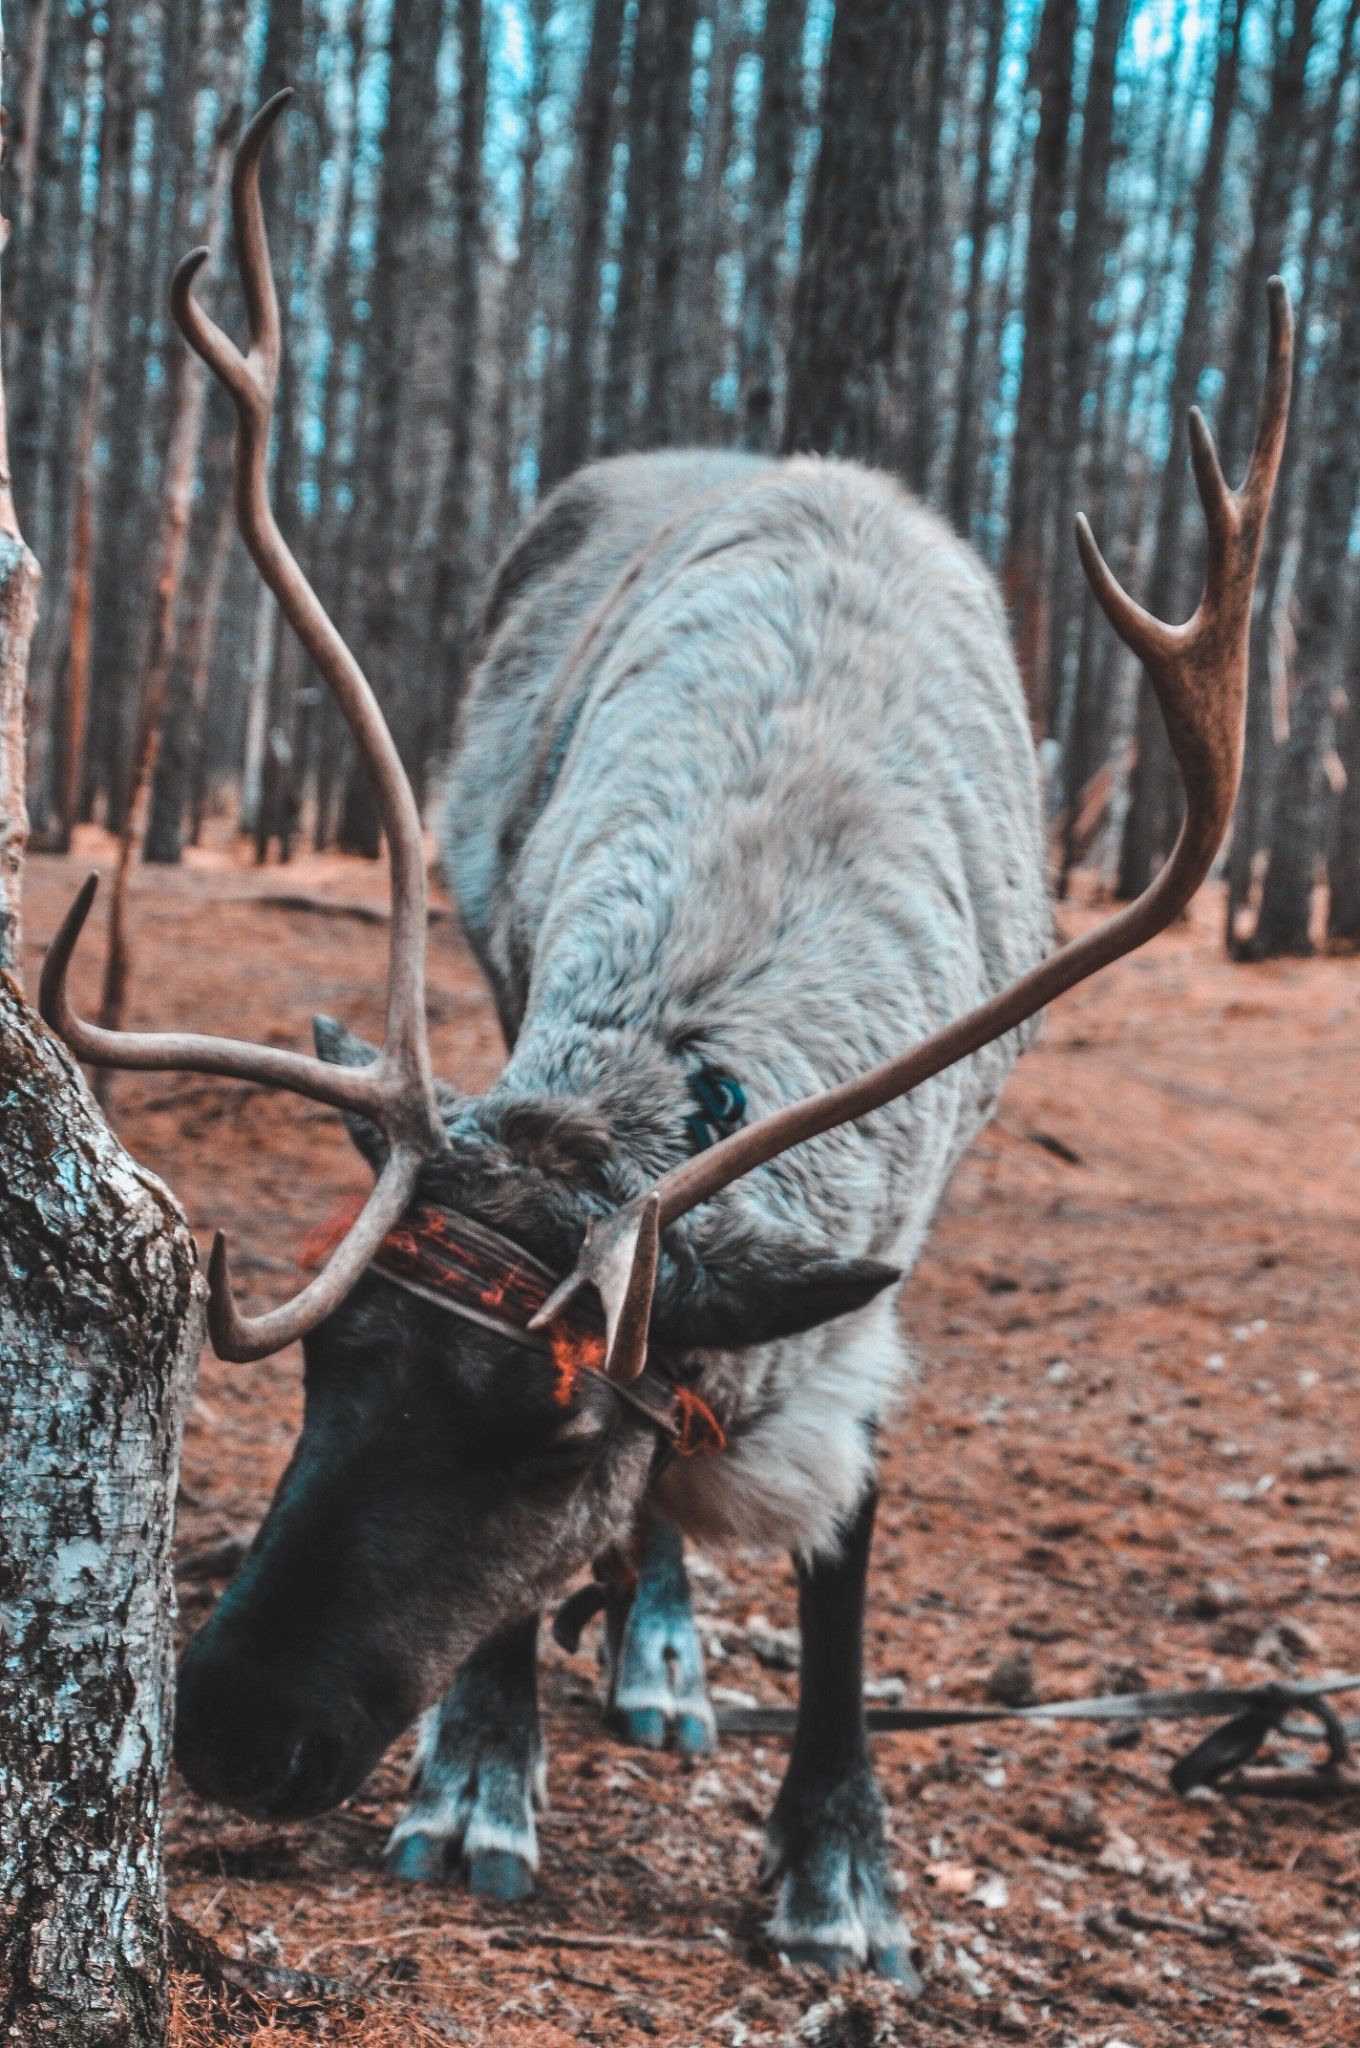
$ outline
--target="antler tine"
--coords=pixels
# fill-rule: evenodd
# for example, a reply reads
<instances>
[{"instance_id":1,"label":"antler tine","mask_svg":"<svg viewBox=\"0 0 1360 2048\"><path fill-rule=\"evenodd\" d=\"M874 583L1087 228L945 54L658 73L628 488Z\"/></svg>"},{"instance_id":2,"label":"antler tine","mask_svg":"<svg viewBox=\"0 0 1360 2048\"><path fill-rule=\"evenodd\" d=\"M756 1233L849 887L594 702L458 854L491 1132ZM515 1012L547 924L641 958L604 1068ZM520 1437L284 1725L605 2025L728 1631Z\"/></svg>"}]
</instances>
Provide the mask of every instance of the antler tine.
<instances>
[{"instance_id":1,"label":"antler tine","mask_svg":"<svg viewBox=\"0 0 1360 2048\"><path fill-rule=\"evenodd\" d=\"M172 311L189 344L230 392L237 411L233 490L238 525L253 560L293 631L334 695L371 774L389 851L392 900L384 1046L376 1062L365 1068L342 1068L302 1054L200 1034L112 1032L90 1024L73 1011L65 985L70 959L93 900L95 877L84 884L49 949L39 994L42 1014L79 1056L96 1064L144 1070L178 1069L213 1074L290 1090L372 1120L391 1141L388 1161L365 1208L320 1274L292 1302L256 1320L244 1319L234 1306L223 1240L213 1250L211 1327L219 1354L236 1361L261 1357L310 1329L344 1297L413 1193L421 1162L443 1143L426 1036L424 984L427 914L424 852L417 803L380 708L362 671L284 541L268 498L268 446L281 347L279 314L259 189L260 158L268 136L293 95L285 89L256 113L238 144L232 179L233 226L250 337L249 353L243 353L193 298L193 285L208 252L194 249L177 267L171 286Z\"/></svg>"},{"instance_id":2,"label":"antler tine","mask_svg":"<svg viewBox=\"0 0 1360 2048\"><path fill-rule=\"evenodd\" d=\"M1188 799L1186 820L1167 864L1138 900L1058 951L1010 987L906 1053L858 1078L786 1107L727 1137L662 1177L648 1194L591 1227L575 1267L535 1320L546 1322L587 1286L595 1290L604 1306L609 1337L606 1368L615 1378L632 1379L644 1365L656 1233L749 1172L813 1137L879 1109L1024 1022L1075 984L1141 945L1178 915L1210 870L1231 814L1241 770L1251 607L1262 539L1284 441L1291 385L1292 318L1285 286L1276 278L1269 285L1270 337L1267 373L1253 454L1241 489L1229 492L1204 421L1191 415L1191 451L1211 537L1205 591L1192 619L1177 627L1155 618L1125 592L1105 562L1083 515L1076 522L1076 541L1091 588L1116 631L1143 662L1158 696Z\"/></svg>"},{"instance_id":3,"label":"antler tine","mask_svg":"<svg viewBox=\"0 0 1360 2048\"><path fill-rule=\"evenodd\" d=\"M420 1149L398 1146L391 1152L363 1210L317 1276L286 1304L253 1318L242 1315L237 1306L230 1276L227 1237L221 1229L215 1234L208 1267L209 1287L208 1327L214 1348L223 1360L242 1361L267 1356L308 1333L343 1302L377 1252L385 1236L400 1219L413 1195L424 1155Z\"/></svg>"},{"instance_id":4,"label":"antler tine","mask_svg":"<svg viewBox=\"0 0 1360 2048\"><path fill-rule=\"evenodd\" d=\"M387 1100L379 1067L340 1068L285 1049L195 1033L153 1033L113 1031L91 1023L73 1010L66 984L70 962L95 898L100 877L94 872L85 879L48 947L41 971L38 1008L45 1021L79 1058L93 1065L140 1071L186 1071L252 1081L296 1093L381 1123Z\"/></svg>"}]
</instances>

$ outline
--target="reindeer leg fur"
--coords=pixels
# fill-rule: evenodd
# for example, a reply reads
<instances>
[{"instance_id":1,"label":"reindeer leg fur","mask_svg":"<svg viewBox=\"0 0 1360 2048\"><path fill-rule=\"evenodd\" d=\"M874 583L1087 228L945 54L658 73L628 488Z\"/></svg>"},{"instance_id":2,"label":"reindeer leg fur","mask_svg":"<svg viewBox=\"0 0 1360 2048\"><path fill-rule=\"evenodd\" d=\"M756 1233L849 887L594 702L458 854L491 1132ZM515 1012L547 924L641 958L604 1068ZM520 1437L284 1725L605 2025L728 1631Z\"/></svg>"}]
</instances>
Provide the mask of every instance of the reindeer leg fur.
<instances>
[{"instance_id":1,"label":"reindeer leg fur","mask_svg":"<svg viewBox=\"0 0 1360 2048\"><path fill-rule=\"evenodd\" d=\"M444 1882L461 1875L474 1894L510 1903L531 1893L539 1863L534 1811L546 1804L546 1756L537 1703L537 1620L537 1616L492 1636L463 1663L442 1701L425 1717L415 1768L413 1797L395 1825L384 1854L389 1873L405 1881Z\"/></svg>"},{"instance_id":2,"label":"reindeer leg fur","mask_svg":"<svg viewBox=\"0 0 1360 2048\"><path fill-rule=\"evenodd\" d=\"M798 1718L788 1769L768 1825L760 1882L777 1893L769 1931L779 1950L793 1961L814 1964L837 1976L847 1969L869 1967L915 1991L921 1986L910 1959L910 1937L895 1909L880 1798L872 1770L862 1700L862 1644L865 1583L877 1494L871 1491L863 1503L837 1557L808 1564L796 1558L802 1645Z\"/></svg>"}]
</instances>

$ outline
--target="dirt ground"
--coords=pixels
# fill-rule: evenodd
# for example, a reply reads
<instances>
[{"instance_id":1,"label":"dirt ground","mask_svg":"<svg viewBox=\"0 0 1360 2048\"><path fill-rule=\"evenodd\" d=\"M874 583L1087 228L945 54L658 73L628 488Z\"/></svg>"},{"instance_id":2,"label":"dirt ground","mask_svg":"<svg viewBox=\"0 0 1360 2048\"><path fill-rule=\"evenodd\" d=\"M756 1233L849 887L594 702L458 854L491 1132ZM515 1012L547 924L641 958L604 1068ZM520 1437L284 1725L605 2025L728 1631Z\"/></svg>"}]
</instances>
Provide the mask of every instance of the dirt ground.
<instances>
[{"instance_id":1,"label":"dirt ground","mask_svg":"<svg viewBox=\"0 0 1360 2048\"><path fill-rule=\"evenodd\" d=\"M870 1598L869 1670L886 1695L980 1700L1002 1660L1028 1659L1039 1696L1349 1670L1360 1664L1360 1372L1352 1339L1360 1303L1360 1098L1356 1089L1360 961L1228 966L1212 890L1187 925L1058 1006L958 1181L905 1304L922 1383L890 1432ZM831 2048L1015 2038L1054 2048L1360 2041L1360 1793L1310 1801L1171 1792L1166 1768L1194 1734L1004 1726L975 1734L877 1737L877 1763L927 1989L915 2004L868 1978L833 1986L784 1967L767 1943L754 1882L761 1826L783 1766L778 1742L732 1742L698 1763L622 1749L599 1726L591 1637L576 1659L548 1649L544 1677L551 1787L537 1896L512 1910L386 1880L379 1856L403 1789L405 1748L339 1813L297 1827L250 1825L171 1789L167 1852L172 1907L225 1950L339 1980L346 1995L271 2011L177 1979L177 2048L227 2032L268 2045L319 2038L348 2044L805 2043ZM138 879L135 1019L304 1044L314 1009L377 1032L383 948L381 873L328 857L266 872L207 856ZM329 1111L191 1077L125 1077L117 1082L113 1115L131 1150L173 1184L200 1235L227 1224L242 1292L258 1307L294 1286L292 1249L363 1175ZM230 1367L206 1355L188 1430L178 1528L183 1624L197 1625L223 1583L222 1560L262 1514L299 1420L297 1357ZM787 1565L728 1554L700 1564L697 1590L717 1700L789 1700L792 1680L762 1660L795 1618ZM500 1044L490 1004L445 912L432 928L431 1017L437 1065L469 1086L492 1077ZM94 850L32 861L28 902L30 965ZM98 943L86 946L75 987L90 1002Z\"/></svg>"}]
</instances>

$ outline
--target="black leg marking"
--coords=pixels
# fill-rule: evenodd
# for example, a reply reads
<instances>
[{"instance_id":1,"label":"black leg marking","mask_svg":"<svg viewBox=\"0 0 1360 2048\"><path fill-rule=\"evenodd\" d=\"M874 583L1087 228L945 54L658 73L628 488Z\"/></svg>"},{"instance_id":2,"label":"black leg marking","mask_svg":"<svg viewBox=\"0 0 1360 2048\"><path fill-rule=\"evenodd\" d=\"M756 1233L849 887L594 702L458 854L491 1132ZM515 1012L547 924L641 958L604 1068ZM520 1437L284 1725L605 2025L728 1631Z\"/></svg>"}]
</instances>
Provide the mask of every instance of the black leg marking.
<instances>
[{"instance_id":1,"label":"black leg marking","mask_svg":"<svg viewBox=\"0 0 1360 2048\"><path fill-rule=\"evenodd\" d=\"M694 1619L680 1533L672 1526L649 1514L644 1532L637 1587L630 1605L611 1605L606 1636L606 1716L611 1725L629 1741L651 1748L671 1746L685 1754L708 1754L715 1746L715 1720L706 1689L702 1649Z\"/></svg>"},{"instance_id":2,"label":"black leg marking","mask_svg":"<svg viewBox=\"0 0 1360 2048\"><path fill-rule=\"evenodd\" d=\"M503 1901L521 1900L532 1890L538 1862L534 1808L545 1803L545 1755L537 1705L537 1620L537 1616L489 1638L462 1666L441 1703L426 1717L417 1764L414 1796L396 1824L385 1851L388 1871L405 1880L439 1882L461 1872L474 1893Z\"/></svg>"},{"instance_id":3,"label":"black leg marking","mask_svg":"<svg viewBox=\"0 0 1360 2048\"><path fill-rule=\"evenodd\" d=\"M794 1960L816 1964L834 1975L853 1967L870 1967L915 1991L921 1987L910 1959L909 1937L895 1909L890 1883L880 1797L873 1777L862 1701L862 1646L865 1584L877 1494L869 1492L835 1560L806 1565L796 1560L802 1645L798 1718L788 1769L768 1825L761 1883L779 1889L770 1932L779 1949Z\"/></svg>"}]
</instances>

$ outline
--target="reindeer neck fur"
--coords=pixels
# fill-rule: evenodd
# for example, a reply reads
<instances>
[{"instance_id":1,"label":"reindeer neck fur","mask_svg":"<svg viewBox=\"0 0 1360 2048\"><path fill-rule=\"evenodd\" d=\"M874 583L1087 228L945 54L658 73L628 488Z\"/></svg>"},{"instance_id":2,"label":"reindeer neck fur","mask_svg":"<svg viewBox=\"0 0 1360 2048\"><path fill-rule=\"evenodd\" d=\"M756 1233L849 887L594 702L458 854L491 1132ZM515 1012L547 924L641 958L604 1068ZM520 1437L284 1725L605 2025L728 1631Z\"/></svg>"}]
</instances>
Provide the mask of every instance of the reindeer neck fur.
<instances>
[{"instance_id":1,"label":"reindeer neck fur","mask_svg":"<svg viewBox=\"0 0 1360 2048\"><path fill-rule=\"evenodd\" d=\"M1033 751L1001 607L987 571L944 526L886 479L844 464L674 454L623 459L583 473L550 499L504 565L491 602L484 655L469 690L446 799L445 861L471 940L491 979L513 1052L489 1100L550 1096L588 1106L613 1136L612 1180L629 1194L682 1155L690 1075L705 1060L740 1080L753 1117L881 1061L1025 971L1045 948L1048 924ZM710 1468L671 1473L666 1506L690 1532L819 1549L860 1497L874 1425L910 1369L899 1317L887 1295L853 1316L799 1338L705 1361L705 1390L729 1427L733 1448ZM804 1243L913 1265L955 1163L989 1112L1020 1045L1009 1039L871 1118L796 1149L678 1226L698 1247L749 1226L795 1233Z\"/></svg>"}]
</instances>

